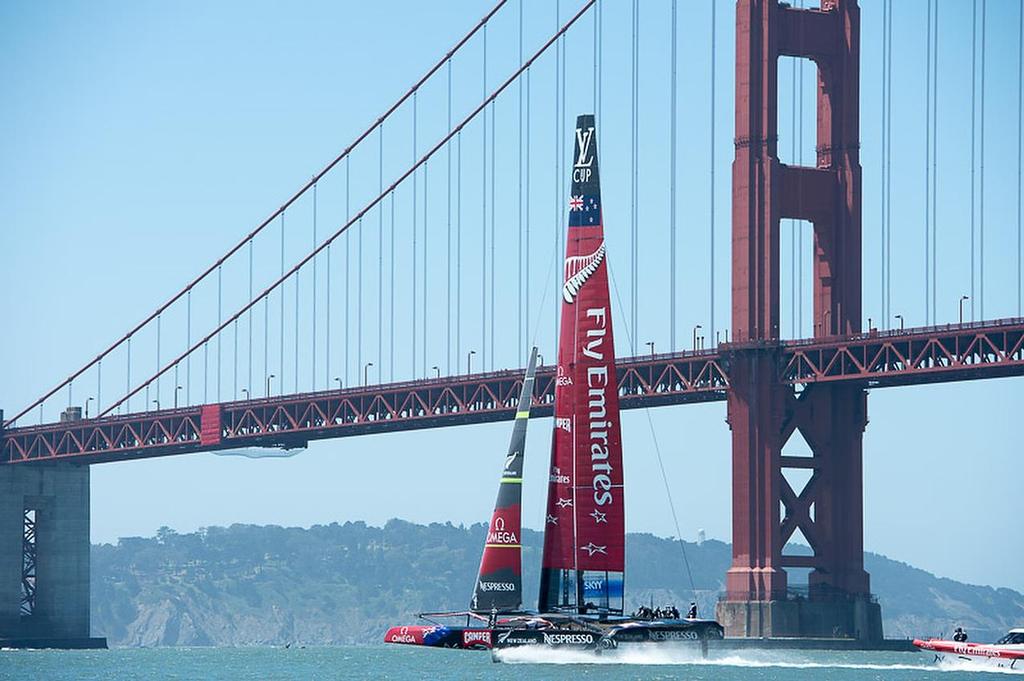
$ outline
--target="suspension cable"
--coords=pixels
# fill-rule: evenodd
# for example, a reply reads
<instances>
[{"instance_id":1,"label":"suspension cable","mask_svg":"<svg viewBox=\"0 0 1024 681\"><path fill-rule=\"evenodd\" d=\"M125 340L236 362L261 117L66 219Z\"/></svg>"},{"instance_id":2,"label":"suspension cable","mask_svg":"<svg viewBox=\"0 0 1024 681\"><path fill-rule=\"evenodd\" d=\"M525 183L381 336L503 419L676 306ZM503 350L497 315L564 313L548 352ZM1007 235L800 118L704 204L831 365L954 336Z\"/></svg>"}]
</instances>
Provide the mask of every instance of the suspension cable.
<instances>
[{"instance_id":1,"label":"suspension cable","mask_svg":"<svg viewBox=\"0 0 1024 681\"><path fill-rule=\"evenodd\" d=\"M373 198L354 216L350 218L313 251L302 258L284 274L264 289L256 299L251 300L225 321L163 368L158 374L166 373L173 365L198 348L225 328L230 323L250 309L284 283L289 277L300 269L328 245L340 236L383 200L386 194L399 186L451 140L504 91L572 27L594 4L595 0L587 0L574 15L559 28L557 32L553 35L461 121L457 126L445 135L387 188L384 195ZM157 374L149 378L97 416L105 416L143 389L156 379Z\"/></svg>"},{"instance_id":2,"label":"suspension cable","mask_svg":"<svg viewBox=\"0 0 1024 681\"><path fill-rule=\"evenodd\" d=\"M342 160L348 158L351 152L381 124L390 117L424 84L481 29L485 27L491 18L505 5L508 0L497 0L496 4L437 62L411 87L341 152L253 230L183 288L92 360L14 416L2 423L6 427L11 426L21 417L44 402L72 381L126 342L129 338L152 322L160 314L187 294L244 246L250 240L259 234L316 184Z\"/></svg>"}]
</instances>

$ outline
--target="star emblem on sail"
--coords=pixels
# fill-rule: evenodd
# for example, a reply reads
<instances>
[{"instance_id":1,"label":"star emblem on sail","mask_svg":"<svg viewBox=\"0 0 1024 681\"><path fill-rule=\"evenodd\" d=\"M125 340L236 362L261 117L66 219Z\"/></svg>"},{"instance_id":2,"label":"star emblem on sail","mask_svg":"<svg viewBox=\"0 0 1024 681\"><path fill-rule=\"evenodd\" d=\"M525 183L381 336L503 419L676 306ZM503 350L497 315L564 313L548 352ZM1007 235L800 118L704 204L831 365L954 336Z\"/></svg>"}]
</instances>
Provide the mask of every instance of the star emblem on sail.
<instances>
[{"instance_id":1,"label":"star emblem on sail","mask_svg":"<svg viewBox=\"0 0 1024 681\"><path fill-rule=\"evenodd\" d=\"M550 524L557 525L558 521L557 517L551 515L547 515L547 523Z\"/></svg>"},{"instance_id":2,"label":"star emblem on sail","mask_svg":"<svg viewBox=\"0 0 1024 681\"><path fill-rule=\"evenodd\" d=\"M556 502L559 507L563 508L572 506L572 500L564 498L559 498L557 502Z\"/></svg>"},{"instance_id":3,"label":"star emblem on sail","mask_svg":"<svg viewBox=\"0 0 1024 681\"><path fill-rule=\"evenodd\" d=\"M595 519L595 524L603 523L607 523L606 514L595 509L590 515Z\"/></svg>"},{"instance_id":4,"label":"star emblem on sail","mask_svg":"<svg viewBox=\"0 0 1024 681\"><path fill-rule=\"evenodd\" d=\"M563 285L563 298L566 303L572 304L584 284L597 269L603 260L605 253L605 244L603 240L599 247L591 254L583 256L569 256L565 262L565 281Z\"/></svg>"},{"instance_id":5,"label":"star emblem on sail","mask_svg":"<svg viewBox=\"0 0 1024 681\"><path fill-rule=\"evenodd\" d=\"M594 544L591 542L586 545L580 548L587 551L589 556L593 557L592 556L599 553L602 554L607 555L606 550L607 546L599 546Z\"/></svg>"}]
</instances>

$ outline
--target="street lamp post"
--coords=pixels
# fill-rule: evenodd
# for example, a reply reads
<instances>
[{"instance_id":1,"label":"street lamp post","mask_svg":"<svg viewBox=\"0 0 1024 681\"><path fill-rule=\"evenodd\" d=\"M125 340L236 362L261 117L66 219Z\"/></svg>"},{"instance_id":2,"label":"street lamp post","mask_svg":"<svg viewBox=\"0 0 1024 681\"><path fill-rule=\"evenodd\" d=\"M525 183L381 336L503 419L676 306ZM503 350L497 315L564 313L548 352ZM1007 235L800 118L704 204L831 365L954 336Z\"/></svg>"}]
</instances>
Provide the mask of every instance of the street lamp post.
<instances>
[{"instance_id":1,"label":"street lamp post","mask_svg":"<svg viewBox=\"0 0 1024 681\"><path fill-rule=\"evenodd\" d=\"M343 386L342 385L342 379L339 377L334 377L333 381L336 381L338 385L338 389L341 390Z\"/></svg>"},{"instance_id":2,"label":"street lamp post","mask_svg":"<svg viewBox=\"0 0 1024 681\"><path fill-rule=\"evenodd\" d=\"M900 324L899 328L900 332L903 332L904 328L904 319L903 315L899 314L895 315L894 314L894 318L899 320Z\"/></svg>"},{"instance_id":3,"label":"street lamp post","mask_svg":"<svg viewBox=\"0 0 1024 681\"><path fill-rule=\"evenodd\" d=\"M272 379L276 378L276 375L270 374L266 380L266 397L270 398L271 394L271 383Z\"/></svg>"},{"instance_id":4,"label":"street lamp post","mask_svg":"<svg viewBox=\"0 0 1024 681\"><path fill-rule=\"evenodd\" d=\"M697 348L697 332L703 328L702 325L698 324L693 329L693 348L696 352Z\"/></svg>"},{"instance_id":5,"label":"street lamp post","mask_svg":"<svg viewBox=\"0 0 1024 681\"><path fill-rule=\"evenodd\" d=\"M655 352L654 350L655 344L653 341L649 341L645 343L650 349L650 353L652 357L654 356Z\"/></svg>"},{"instance_id":6,"label":"street lamp post","mask_svg":"<svg viewBox=\"0 0 1024 681\"><path fill-rule=\"evenodd\" d=\"M432 366L432 370L434 370L436 374L435 378L439 379L440 377L440 371L439 367L435 365L436 366Z\"/></svg>"},{"instance_id":7,"label":"street lamp post","mask_svg":"<svg viewBox=\"0 0 1024 681\"><path fill-rule=\"evenodd\" d=\"M970 297L966 295L961 295L959 302L959 324L962 325L963 323L963 306L964 302L970 300Z\"/></svg>"},{"instance_id":8,"label":"street lamp post","mask_svg":"<svg viewBox=\"0 0 1024 681\"><path fill-rule=\"evenodd\" d=\"M93 397L89 397L85 400L84 409L84 418L88 418L89 416L89 403L95 399Z\"/></svg>"},{"instance_id":9,"label":"street lamp post","mask_svg":"<svg viewBox=\"0 0 1024 681\"><path fill-rule=\"evenodd\" d=\"M158 399L156 399L152 400L152 402L155 406L156 411L160 411L160 403Z\"/></svg>"},{"instance_id":10,"label":"street lamp post","mask_svg":"<svg viewBox=\"0 0 1024 681\"><path fill-rule=\"evenodd\" d=\"M178 406L178 394L183 388L182 386L178 385L175 387L174 396L174 404L175 410ZM247 389L246 392L248 392Z\"/></svg>"},{"instance_id":11,"label":"street lamp post","mask_svg":"<svg viewBox=\"0 0 1024 681\"><path fill-rule=\"evenodd\" d=\"M242 388L241 391L245 395L245 399L247 402L250 398L250 392L248 388Z\"/></svg>"},{"instance_id":12,"label":"street lamp post","mask_svg":"<svg viewBox=\"0 0 1024 681\"><path fill-rule=\"evenodd\" d=\"M470 350L467 354L467 375L471 374L471 362L472 356L476 354L475 350Z\"/></svg>"},{"instance_id":13,"label":"street lamp post","mask_svg":"<svg viewBox=\"0 0 1024 681\"><path fill-rule=\"evenodd\" d=\"M370 367L374 366L373 362L368 362L364 367L364 387L368 385L368 370Z\"/></svg>"}]
</instances>

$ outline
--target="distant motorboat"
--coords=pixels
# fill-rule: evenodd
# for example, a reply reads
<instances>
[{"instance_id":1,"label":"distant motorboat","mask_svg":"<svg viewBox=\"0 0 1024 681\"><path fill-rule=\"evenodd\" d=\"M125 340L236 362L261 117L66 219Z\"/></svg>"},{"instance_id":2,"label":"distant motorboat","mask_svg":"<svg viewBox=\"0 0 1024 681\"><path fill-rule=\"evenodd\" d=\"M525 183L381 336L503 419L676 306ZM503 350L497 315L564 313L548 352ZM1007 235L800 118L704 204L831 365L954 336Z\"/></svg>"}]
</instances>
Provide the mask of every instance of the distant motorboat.
<instances>
[{"instance_id":1,"label":"distant motorboat","mask_svg":"<svg viewBox=\"0 0 1024 681\"><path fill-rule=\"evenodd\" d=\"M1017 670L1024 672L1024 628L1013 628L995 644L984 644L965 641L946 640L935 638L914 640L913 644L920 649L934 652L938 661L965 661L985 666Z\"/></svg>"}]
</instances>

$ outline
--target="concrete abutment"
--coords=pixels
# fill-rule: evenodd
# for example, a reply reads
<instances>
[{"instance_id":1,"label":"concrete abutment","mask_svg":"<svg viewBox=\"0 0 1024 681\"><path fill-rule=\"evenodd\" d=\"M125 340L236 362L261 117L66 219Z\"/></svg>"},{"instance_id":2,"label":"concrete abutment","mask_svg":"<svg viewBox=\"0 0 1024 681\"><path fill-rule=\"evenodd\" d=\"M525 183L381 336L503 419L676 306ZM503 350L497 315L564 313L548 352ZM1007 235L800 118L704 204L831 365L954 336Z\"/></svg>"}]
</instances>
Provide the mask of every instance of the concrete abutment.
<instances>
[{"instance_id":1,"label":"concrete abutment","mask_svg":"<svg viewBox=\"0 0 1024 681\"><path fill-rule=\"evenodd\" d=\"M90 471L88 466L60 463L56 464L24 464L0 466L0 647L62 647L73 648L105 646L105 639L90 637Z\"/></svg>"}]
</instances>

